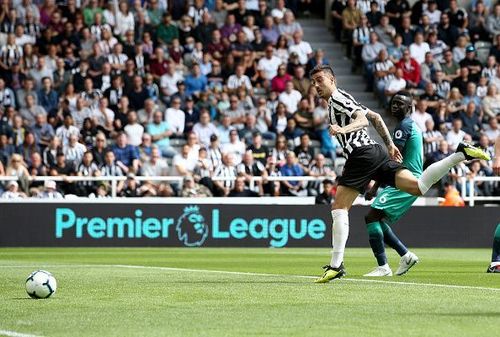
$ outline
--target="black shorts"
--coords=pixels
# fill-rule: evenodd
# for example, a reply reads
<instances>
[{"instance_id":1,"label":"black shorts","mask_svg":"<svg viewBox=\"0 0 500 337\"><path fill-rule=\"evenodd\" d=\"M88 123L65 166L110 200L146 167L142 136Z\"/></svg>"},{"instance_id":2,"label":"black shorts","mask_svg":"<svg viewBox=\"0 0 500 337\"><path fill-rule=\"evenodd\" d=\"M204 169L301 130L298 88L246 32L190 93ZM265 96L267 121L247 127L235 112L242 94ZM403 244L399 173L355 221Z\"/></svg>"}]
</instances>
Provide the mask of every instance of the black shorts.
<instances>
[{"instance_id":1,"label":"black shorts","mask_svg":"<svg viewBox=\"0 0 500 337\"><path fill-rule=\"evenodd\" d=\"M380 144L371 145L355 148L348 158L345 164L342 175L339 179L338 184L358 190L360 193L364 193L368 184L373 180L377 181L383 186L389 185L395 187L395 176L397 171L405 168L402 164L390 159L389 155Z\"/></svg>"}]
</instances>

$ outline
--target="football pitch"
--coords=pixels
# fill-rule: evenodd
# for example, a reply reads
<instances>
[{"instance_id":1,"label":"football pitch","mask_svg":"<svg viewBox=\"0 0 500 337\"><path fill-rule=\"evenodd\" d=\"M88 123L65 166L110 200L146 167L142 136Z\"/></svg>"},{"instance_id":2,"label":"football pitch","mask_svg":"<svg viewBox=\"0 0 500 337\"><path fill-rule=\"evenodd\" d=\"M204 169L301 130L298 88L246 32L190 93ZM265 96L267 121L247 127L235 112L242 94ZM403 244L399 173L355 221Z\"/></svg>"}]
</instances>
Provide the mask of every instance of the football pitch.
<instances>
[{"instance_id":1,"label":"football pitch","mask_svg":"<svg viewBox=\"0 0 500 337\"><path fill-rule=\"evenodd\" d=\"M373 268L375 264L369 249L346 249L347 278L326 284L315 284L311 281L322 272L320 267L329 262L329 249L266 249L110 248L52 248L48 249L0 248L0 335L24 337L35 336L407 336L493 336L500 325L500 274L485 274L490 256L490 249L414 249L421 261L406 276L369 279L361 276ZM44 269L53 273L59 282L55 296L45 300L30 300L24 289L24 282L29 273L37 269ZM397 267L398 257L392 253L389 260L394 271Z\"/></svg>"}]
</instances>

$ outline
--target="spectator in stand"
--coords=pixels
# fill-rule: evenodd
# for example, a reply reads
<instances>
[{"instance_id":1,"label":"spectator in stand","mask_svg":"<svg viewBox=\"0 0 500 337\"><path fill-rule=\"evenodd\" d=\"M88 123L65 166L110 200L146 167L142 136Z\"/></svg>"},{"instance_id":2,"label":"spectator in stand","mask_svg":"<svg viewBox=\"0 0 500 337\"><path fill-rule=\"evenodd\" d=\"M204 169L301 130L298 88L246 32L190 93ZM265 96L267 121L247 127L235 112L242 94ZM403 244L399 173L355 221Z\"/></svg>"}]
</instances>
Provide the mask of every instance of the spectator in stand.
<instances>
[{"instance_id":1,"label":"spectator in stand","mask_svg":"<svg viewBox=\"0 0 500 337\"><path fill-rule=\"evenodd\" d=\"M386 14L390 17L390 22L394 27L399 28L401 18L405 16L409 16L411 13L411 9L408 1L404 0L389 0L385 8Z\"/></svg>"},{"instance_id":2,"label":"spectator in stand","mask_svg":"<svg viewBox=\"0 0 500 337\"><path fill-rule=\"evenodd\" d=\"M470 101L467 105L465 113L461 113L460 117L462 121L462 125L461 129L467 134L471 136L474 141L478 141L479 139L480 133L482 129L482 125L480 121L480 116L476 112L476 105L474 102Z\"/></svg>"},{"instance_id":3,"label":"spectator in stand","mask_svg":"<svg viewBox=\"0 0 500 337\"><path fill-rule=\"evenodd\" d=\"M450 23L450 19L448 13L442 13L440 22L438 26L438 39L443 41L447 45L452 49L455 45L459 36L459 32L458 28Z\"/></svg>"},{"instance_id":4,"label":"spectator in stand","mask_svg":"<svg viewBox=\"0 0 500 337\"><path fill-rule=\"evenodd\" d=\"M432 154L437 151L439 146L440 142L444 140L444 138L440 131L434 130L435 125L433 119L427 119L425 122L425 131L423 132L424 148L424 159L429 160Z\"/></svg>"},{"instance_id":5,"label":"spectator in stand","mask_svg":"<svg viewBox=\"0 0 500 337\"><path fill-rule=\"evenodd\" d=\"M287 112L292 114L296 112L298 107L298 103L302 100L302 96L299 91L295 90L293 86L293 82L291 81L287 81L285 85L285 91L281 92L279 96L279 101L283 103L285 105Z\"/></svg>"},{"instance_id":6,"label":"spectator in stand","mask_svg":"<svg viewBox=\"0 0 500 337\"><path fill-rule=\"evenodd\" d=\"M315 200L315 204L331 205L334 199L333 198L333 193L334 183L333 181L329 179L325 179L322 183L323 188L323 192L316 196Z\"/></svg>"},{"instance_id":7,"label":"spectator in stand","mask_svg":"<svg viewBox=\"0 0 500 337\"><path fill-rule=\"evenodd\" d=\"M394 74L394 77L390 79L384 89L385 98L384 103L387 104L387 103L393 95L402 90L406 88L408 84L406 80L403 78L404 74L403 69L399 68L397 68Z\"/></svg>"},{"instance_id":8,"label":"spectator in stand","mask_svg":"<svg viewBox=\"0 0 500 337\"><path fill-rule=\"evenodd\" d=\"M346 56L350 58L351 57L352 41L353 31L360 25L363 14L356 6L356 0L348 0L345 8L342 12L342 42L346 44Z\"/></svg>"},{"instance_id":9,"label":"spectator in stand","mask_svg":"<svg viewBox=\"0 0 500 337\"><path fill-rule=\"evenodd\" d=\"M415 111L410 115L411 119L415 122L423 133L426 129L425 124L428 119L432 120L432 116L427 112L427 103L426 101L421 99L417 102Z\"/></svg>"},{"instance_id":10,"label":"spectator in stand","mask_svg":"<svg viewBox=\"0 0 500 337\"><path fill-rule=\"evenodd\" d=\"M463 124L461 119L457 118L455 118L452 122L452 129L447 133L446 138L446 142L448 143L449 147L452 151L454 151L458 145L464 138L466 134L462 129Z\"/></svg>"},{"instance_id":11,"label":"spectator in stand","mask_svg":"<svg viewBox=\"0 0 500 337\"><path fill-rule=\"evenodd\" d=\"M258 197L259 193L250 190L246 187L245 183L245 179L243 176L239 176L235 178L234 186L227 195L229 197Z\"/></svg>"},{"instance_id":12,"label":"spectator in stand","mask_svg":"<svg viewBox=\"0 0 500 337\"><path fill-rule=\"evenodd\" d=\"M268 175L264 165L260 161L255 161L251 150L247 150L243 155L242 162L236 166L236 171L238 175L244 177L246 185L250 187L252 186L253 177L261 177L263 180L256 180L253 182L254 188L250 188L250 189L259 194L257 195L263 195L264 191L263 187L266 182Z\"/></svg>"},{"instance_id":13,"label":"spectator in stand","mask_svg":"<svg viewBox=\"0 0 500 337\"><path fill-rule=\"evenodd\" d=\"M486 22L486 26L485 28L488 33L493 36L500 34L500 4L496 3L493 9L487 17Z\"/></svg>"},{"instance_id":14,"label":"spectator in stand","mask_svg":"<svg viewBox=\"0 0 500 337\"><path fill-rule=\"evenodd\" d=\"M27 196L24 192L20 191L19 190L19 184L15 181L9 181L6 185L6 191L3 192L1 196L2 199L12 199L27 198Z\"/></svg>"},{"instance_id":15,"label":"spectator in stand","mask_svg":"<svg viewBox=\"0 0 500 337\"><path fill-rule=\"evenodd\" d=\"M212 194L208 188L200 184L196 183L193 177L189 175L184 177L182 190L181 191L180 196L186 198L208 197L212 197Z\"/></svg>"},{"instance_id":16,"label":"spectator in stand","mask_svg":"<svg viewBox=\"0 0 500 337\"><path fill-rule=\"evenodd\" d=\"M170 137L173 133L167 121L163 121L163 114L159 111L153 112L153 121L147 125L147 133L151 135L154 142L159 147L161 151L163 156L170 158L174 157L176 153L175 149L170 146Z\"/></svg>"},{"instance_id":17,"label":"spectator in stand","mask_svg":"<svg viewBox=\"0 0 500 337\"><path fill-rule=\"evenodd\" d=\"M271 87L272 91L275 91L279 93L285 91L287 82L292 81L292 77L286 72L286 66L285 64L281 64L280 66L279 64L277 75L272 79L271 83Z\"/></svg>"},{"instance_id":18,"label":"spectator in stand","mask_svg":"<svg viewBox=\"0 0 500 337\"><path fill-rule=\"evenodd\" d=\"M213 176L219 179L214 181L214 183L218 196L228 196L229 193L234 186L236 176L237 176L235 165L235 155L232 153L223 153L222 160L222 164L215 171ZM240 160L241 162L241 155Z\"/></svg>"},{"instance_id":19,"label":"spectator in stand","mask_svg":"<svg viewBox=\"0 0 500 337\"><path fill-rule=\"evenodd\" d=\"M236 165L240 163L242 158L242 156L246 149L245 144L240 140L239 135L237 130L234 129L230 131L229 136L230 134L230 139L229 143L224 144L222 150L223 153L228 153L233 155L231 159L234 164Z\"/></svg>"},{"instance_id":20,"label":"spectator in stand","mask_svg":"<svg viewBox=\"0 0 500 337\"><path fill-rule=\"evenodd\" d=\"M500 128L498 124L498 121L496 117L490 117L488 121L488 125L485 128L484 132L487 137L488 137L490 144L494 144L498 136L500 136Z\"/></svg>"},{"instance_id":21,"label":"spectator in stand","mask_svg":"<svg viewBox=\"0 0 500 337\"><path fill-rule=\"evenodd\" d=\"M204 146L208 146L210 143L210 139L212 135L217 135L218 131L214 124L210 120L210 114L207 109L203 109L200 113L200 121L193 126L193 131L198 137L200 141Z\"/></svg>"},{"instance_id":22,"label":"spectator in stand","mask_svg":"<svg viewBox=\"0 0 500 337\"><path fill-rule=\"evenodd\" d=\"M471 81L477 82L481 74L482 66L481 62L477 59L476 54L476 48L472 45L466 46L466 52L465 57L461 60L459 62L460 67L467 67L469 71L469 76Z\"/></svg>"},{"instance_id":23,"label":"spectator in stand","mask_svg":"<svg viewBox=\"0 0 500 337\"><path fill-rule=\"evenodd\" d=\"M128 137L124 132L120 132L117 136L115 141L115 145L111 147L111 148L115 155L116 159L116 164L121 168L123 172L138 172L139 168L139 152L137 146L130 145L128 142Z\"/></svg>"},{"instance_id":24,"label":"spectator in stand","mask_svg":"<svg viewBox=\"0 0 500 337\"><path fill-rule=\"evenodd\" d=\"M374 32L370 32L370 42L364 45L363 47L361 56L364 63L364 74L367 82L367 86L366 90L371 91L373 83L373 67L376 60L381 50L386 48L382 43L378 41L378 35Z\"/></svg>"},{"instance_id":25,"label":"spectator in stand","mask_svg":"<svg viewBox=\"0 0 500 337\"><path fill-rule=\"evenodd\" d=\"M379 22L373 29L374 32L378 35L380 42L384 44L386 48L392 45L392 41L396 34L396 30L393 25L392 26L389 22L389 17L386 15L382 15Z\"/></svg>"},{"instance_id":26,"label":"spectator in stand","mask_svg":"<svg viewBox=\"0 0 500 337\"><path fill-rule=\"evenodd\" d=\"M38 198L45 199L62 199L64 198L62 194L58 191L57 190L56 182L52 180L46 180L44 184L44 190L40 192L37 196Z\"/></svg>"},{"instance_id":27,"label":"spectator in stand","mask_svg":"<svg viewBox=\"0 0 500 337\"><path fill-rule=\"evenodd\" d=\"M286 156L286 163L281 167L280 171L282 176L289 177L298 176L298 177L306 175L301 167L297 162L296 156L294 152L288 152ZM282 190L283 195L299 196L303 196L307 195L307 190L303 188L302 182L298 181L288 181L286 180L281 182Z\"/></svg>"}]
</instances>

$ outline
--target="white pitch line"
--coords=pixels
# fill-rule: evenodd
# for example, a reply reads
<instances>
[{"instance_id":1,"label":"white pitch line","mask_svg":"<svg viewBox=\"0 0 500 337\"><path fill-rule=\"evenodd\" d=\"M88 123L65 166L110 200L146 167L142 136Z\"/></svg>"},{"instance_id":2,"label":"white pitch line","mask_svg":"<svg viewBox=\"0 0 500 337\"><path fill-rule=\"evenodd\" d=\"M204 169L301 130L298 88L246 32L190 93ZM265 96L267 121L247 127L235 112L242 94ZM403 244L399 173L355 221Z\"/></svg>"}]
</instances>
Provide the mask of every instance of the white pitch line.
<instances>
[{"instance_id":1,"label":"white pitch line","mask_svg":"<svg viewBox=\"0 0 500 337\"><path fill-rule=\"evenodd\" d=\"M41 337L43 336L29 334L21 333L13 331L7 330L0 330L0 336L17 337Z\"/></svg>"},{"instance_id":2,"label":"white pitch line","mask_svg":"<svg viewBox=\"0 0 500 337\"><path fill-rule=\"evenodd\" d=\"M276 277L290 277L308 279L314 279L318 277L312 276L288 274L277 274L248 272L226 271L220 270L198 269L172 267L150 266L133 265L107 264L55 264L53 265L42 265L41 268L74 267L99 267L114 268L137 269L150 269L168 271L191 272L199 272L221 274L247 276ZM335 282L344 281L364 283L376 283L396 285L405 285L427 287L458 289L494 291L495 292L500 291L500 288L483 287L459 285L442 284L396 281L350 278L343 278L340 280L336 280ZM30 266L16 265L0 265L0 268L26 268Z\"/></svg>"}]
</instances>

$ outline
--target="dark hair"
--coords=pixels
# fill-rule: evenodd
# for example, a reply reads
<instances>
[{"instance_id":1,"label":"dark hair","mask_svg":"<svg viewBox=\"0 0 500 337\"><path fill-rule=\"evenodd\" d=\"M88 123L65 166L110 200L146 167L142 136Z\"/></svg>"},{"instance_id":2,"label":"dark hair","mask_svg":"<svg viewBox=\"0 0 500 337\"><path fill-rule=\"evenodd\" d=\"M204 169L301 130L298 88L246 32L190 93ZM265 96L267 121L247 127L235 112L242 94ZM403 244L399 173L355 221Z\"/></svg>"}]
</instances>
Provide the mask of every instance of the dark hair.
<instances>
[{"instance_id":1,"label":"dark hair","mask_svg":"<svg viewBox=\"0 0 500 337\"><path fill-rule=\"evenodd\" d=\"M336 78L335 74L333 70L329 65L322 64L320 65L316 65L310 72L309 76L312 78L313 75L320 72L324 72L330 74L334 79Z\"/></svg>"}]
</instances>

